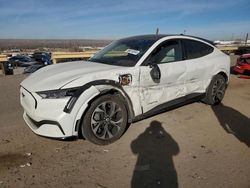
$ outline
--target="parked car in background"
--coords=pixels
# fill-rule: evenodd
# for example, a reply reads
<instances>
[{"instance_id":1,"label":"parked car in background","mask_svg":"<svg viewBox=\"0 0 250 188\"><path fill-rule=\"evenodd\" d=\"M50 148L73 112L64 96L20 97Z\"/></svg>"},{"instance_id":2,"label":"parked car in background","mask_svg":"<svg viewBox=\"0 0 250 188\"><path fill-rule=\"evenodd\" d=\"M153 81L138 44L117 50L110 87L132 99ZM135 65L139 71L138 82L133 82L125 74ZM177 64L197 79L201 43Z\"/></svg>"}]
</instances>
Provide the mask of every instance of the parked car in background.
<instances>
[{"instance_id":1,"label":"parked car in background","mask_svg":"<svg viewBox=\"0 0 250 188\"><path fill-rule=\"evenodd\" d=\"M43 63L39 63L39 64L32 65L25 68L23 72L23 74L28 74L33 73L38 70L46 66L47 65Z\"/></svg>"},{"instance_id":2,"label":"parked car in background","mask_svg":"<svg viewBox=\"0 0 250 188\"><path fill-rule=\"evenodd\" d=\"M51 65L52 64L51 55L50 53L44 52L36 52L32 55L32 59L33 58L38 62L40 63L34 64L25 68L23 73L26 74L34 73L36 71L48 65Z\"/></svg>"},{"instance_id":3,"label":"parked car in background","mask_svg":"<svg viewBox=\"0 0 250 188\"><path fill-rule=\"evenodd\" d=\"M233 69L234 73L239 74L250 75L250 53L248 54L244 54L238 58L236 64Z\"/></svg>"},{"instance_id":4,"label":"parked car in background","mask_svg":"<svg viewBox=\"0 0 250 188\"><path fill-rule=\"evenodd\" d=\"M48 65L52 64L51 55L50 53L46 52L36 52L33 54L33 58L37 61L46 64L44 65Z\"/></svg>"},{"instance_id":5,"label":"parked car in background","mask_svg":"<svg viewBox=\"0 0 250 188\"><path fill-rule=\"evenodd\" d=\"M31 65L38 64L40 63L34 59L33 59L28 56L20 55L18 55L16 56L11 57L7 60L15 66L22 67L27 67Z\"/></svg>"},{"instance_id":6,"label":"parked car in background","mask_svg":"<svg viewBox=\"0 0 250 188\"><path fill-rule=\"evenodd\" d=\"M9 58L8 61L10 63L15 67L25 67L23 74L24 72L24 74L28 73L32 73L41 68L47 65L48 65L52 64L51 57L50 53L42 52L36 52L31 56L33 57L22 55L17 55Z\"/></svg>"},{"instance_id":7,"label":"parked car in background","mask_svg":"<svg viewBox=\"0 0 250 188\"><path fill-rule=\"evenodd\" d=\"M222 100L229 81L230 67L230 58L206 40L194 37L182 35L142 35L114 41L87 61L82 61L52 65L43 68L32 74L21 83L20 94L21 105L24 109L24 120L34 133L44 136L63 139L68 137L82 135L91 142L102 145L112 143L121 137L129 123L139 120L175 106L193 101L202 101L210 105L218 105Z\"/></svg>"},{"instance_id":8,"label":"parked car in background","mask_svg":"<svg viewBox=\"0 0 250 188\"><path fill-rule=\"evenodd\" d=\"M239 45L238 50L235 51L235 55L239 55L248 54L250 53L250 46L240 46Z\"/></svg>"}]
</instances>

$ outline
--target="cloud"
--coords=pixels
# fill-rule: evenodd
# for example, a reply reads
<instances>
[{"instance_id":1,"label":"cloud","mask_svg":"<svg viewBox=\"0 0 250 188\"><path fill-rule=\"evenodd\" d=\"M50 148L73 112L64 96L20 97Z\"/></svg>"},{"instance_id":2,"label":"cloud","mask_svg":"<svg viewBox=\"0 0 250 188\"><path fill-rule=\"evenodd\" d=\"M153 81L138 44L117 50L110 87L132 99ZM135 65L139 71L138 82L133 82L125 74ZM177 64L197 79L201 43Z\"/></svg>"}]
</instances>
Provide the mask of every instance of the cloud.
<instances>
[{"instance_id":1,"label":"cloud","mask_svg":"<svg viewBox=\"0 0 250 188\"><path fill-rule=\"evenodd\" d=\"M239 10L247 6L249 0L240 0L238 1L228 0L227 3L221 1L213 0L206 1L204 0L177 0L173 1L165 0L140 0L136 1L132 0L111 0L107 1L101 0L76 0L72 1L64 0L27 0L23 1L15 0L0 0L0 21L4 28L0 30L0 37L38 37L42 38L53 37L71 37L75 38L90 37L113 37L130 35L150 32L154 31L156 27L160 27L161 31L170 32L181 32L185 29L192 32L192 28L196 28L199 32L199 25L211 25L221 21L226 22L230 20L237 22L235 16L229 14L233 11L243 13ZM242 14L241 21L248 18ZM229 17L225 19L225 15ZM210 30L211 33L216 33Z\"/></svg>"}]
</instances>

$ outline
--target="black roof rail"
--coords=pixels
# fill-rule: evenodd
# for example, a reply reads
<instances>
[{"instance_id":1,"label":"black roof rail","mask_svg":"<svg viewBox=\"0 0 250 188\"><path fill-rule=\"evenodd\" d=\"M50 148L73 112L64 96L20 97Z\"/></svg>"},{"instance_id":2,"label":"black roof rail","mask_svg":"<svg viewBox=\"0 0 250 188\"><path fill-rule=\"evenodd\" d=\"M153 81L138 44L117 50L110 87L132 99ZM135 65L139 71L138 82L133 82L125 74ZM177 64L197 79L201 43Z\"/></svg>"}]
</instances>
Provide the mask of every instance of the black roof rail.
<instances>
[{"instance_id":1,"label":"black roof rail","mask_svg":"<svg viewBox=\"0 0 250 188\"><path fill-rule=\"evenodd\" d=\"M203 41L208 43L214 46L216 45L213 43L214 42L206 39L194 36L182 34L157 34L159 35L153 34L147 34L145 35L141 35L133 36L125 38L120 39L120 40L129 39L142 39L146 38L148 39L159 40L161 38L169 36L185 36L195 38L200 40L204 40Z\"/></svg>"},{"instance_id":2,"label":"black roof rail","mask_svg":"<svg viewBox=\"0 0 250 188\"><path fill-rule=\"evenodd\" d=\"M180 34L181 36L185 36L194 38L205 41L206 42L214 46L215 45L213 41L199 37L194 36L190 35Z\"/></svg>"}]
</instances>

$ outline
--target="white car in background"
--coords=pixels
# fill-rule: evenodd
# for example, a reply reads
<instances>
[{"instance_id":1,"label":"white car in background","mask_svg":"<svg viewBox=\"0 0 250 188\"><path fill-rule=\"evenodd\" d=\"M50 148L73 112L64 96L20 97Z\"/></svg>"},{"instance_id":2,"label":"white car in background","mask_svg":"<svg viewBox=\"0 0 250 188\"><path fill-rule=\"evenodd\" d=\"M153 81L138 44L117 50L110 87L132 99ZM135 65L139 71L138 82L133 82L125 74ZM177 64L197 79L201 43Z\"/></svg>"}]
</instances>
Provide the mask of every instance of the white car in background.
<instances>
[{"instance_id":1,"label":"white car in background","mask_svg":"<svg viewBox=\"0 0 250 188\"><path fill-rule=\"evenodd\" d=\"M219 104L222 100L229 80L230 60L228 56L223 53L206 40L194 37L182 35L143 35L121 39L110 44L87 61L81 61L52 65L41 69L28 77L21 83L20 96L21 104L24 109L24 119L33 132L41 136L57 138L65 138L82 134L85 138L94 143L102 145L111 143L120 138L128 124L152 115L177 105L182 105L187 102L201 100L208 104L213 105Z\"/></svg>"}]
</instances>

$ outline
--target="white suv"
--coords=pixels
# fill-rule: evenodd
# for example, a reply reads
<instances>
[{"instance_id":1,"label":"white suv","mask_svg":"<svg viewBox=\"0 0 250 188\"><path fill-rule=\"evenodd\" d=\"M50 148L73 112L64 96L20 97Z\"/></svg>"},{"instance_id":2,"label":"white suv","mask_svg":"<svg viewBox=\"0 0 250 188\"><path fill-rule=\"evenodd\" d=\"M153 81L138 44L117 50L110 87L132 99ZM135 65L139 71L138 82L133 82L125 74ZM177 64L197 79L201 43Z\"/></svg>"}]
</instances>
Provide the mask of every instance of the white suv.
<instances>
[{"instance_id":1,"label":"white suv","mask_svg":"<svg viewBox=\"0 0 250 188\"><path fill-rule=\"evenodd\" d=\"M124 132L128 124L180 104L187 102L201 100L208 104L213 105L220 103L223 98L229 78L230 58L212 45L209 41L199 38L181 35L142 35L123 39L113 42L87 61L82 61L58 64L45 67L31 75L22 82L20 92L21 103L24 109L24 119L33 132L46 137L61 138L82 135L91 142L102 145L111 143L118 139Z\"/></svg>"}]
</instances>

